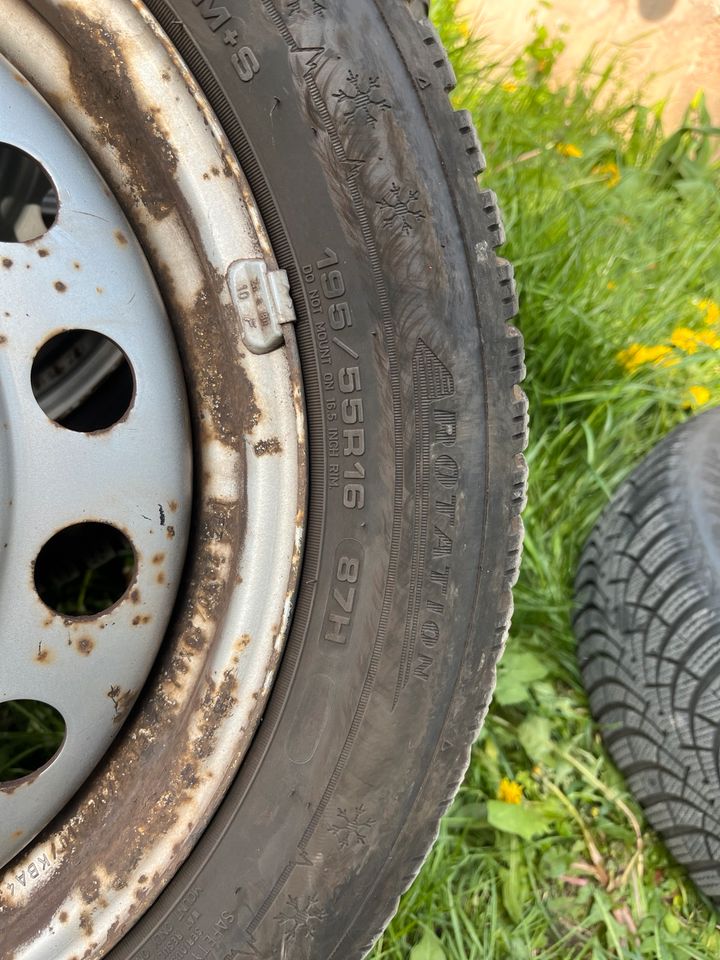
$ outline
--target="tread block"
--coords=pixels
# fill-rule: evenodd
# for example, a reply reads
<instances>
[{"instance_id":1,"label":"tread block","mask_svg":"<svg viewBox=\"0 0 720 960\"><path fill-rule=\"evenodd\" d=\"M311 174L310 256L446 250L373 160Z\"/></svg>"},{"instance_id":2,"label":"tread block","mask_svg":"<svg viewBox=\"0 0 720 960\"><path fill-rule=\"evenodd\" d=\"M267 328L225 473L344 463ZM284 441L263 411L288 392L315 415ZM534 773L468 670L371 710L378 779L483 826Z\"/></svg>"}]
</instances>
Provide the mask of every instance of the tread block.
<instances>
[{"instance_id":1,"label":"tread block","mask_svg":"<svg viewBox=\"0 0 720 960\"><path fill-rule=\"evenodd\" d=\"M514 269L511 263L503 258L497 258L497 273L501 291L502 319L506 321L511 319L518 314L519 307L519 300L514 275Z\"/></svg>"},{"instance_id":2,"label":"tread block","mask_svg":"<svg viewBox=\"0 0 720 960\"><path fill-rule=\"evenodd\" d=\"M422 43L425 48L434 76L441 85L443 90L449 93L455 88L457 81L456 76L441 40L433 24L428 19L424 18L418 21L418 26ZM428 77L428 84L432 85L433 77Z\"/></svg>"},{"instance_id":3,"label":"tread block","mask_svg":"<svg viewBox=\"0 0 720 960\"><path fill-rule=\"evenodd\" d=\"M506 236L501 214L496 194L493 190L486 189L479 192L482 215L486 228L490 235L492 244L495 248L505 243Z\"/></svg>"},{"instance_id":4,"label":"tread block","mask_svg":"<svg viewBox=\"0 0 720 960\"><path fill-rule=\"evenodd\" d=\"M455 116L465 155L469 158L473 175L476 176L485 172L487 164L475 125L472 116L467 109L455 111Z\"/></svg>"}]
</instances>

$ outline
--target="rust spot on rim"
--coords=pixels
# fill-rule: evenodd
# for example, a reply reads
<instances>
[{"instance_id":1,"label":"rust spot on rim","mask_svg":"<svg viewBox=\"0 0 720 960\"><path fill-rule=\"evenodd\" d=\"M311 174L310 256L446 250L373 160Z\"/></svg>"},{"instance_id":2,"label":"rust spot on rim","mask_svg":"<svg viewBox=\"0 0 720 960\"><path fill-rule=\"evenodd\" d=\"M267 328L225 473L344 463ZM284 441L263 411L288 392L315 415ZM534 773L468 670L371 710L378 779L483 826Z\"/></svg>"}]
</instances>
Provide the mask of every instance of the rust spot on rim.
<instances>
[{"instance_id":1,"label":"rust spot on rim","mask_svg":"<svg viewBox=\"0 0 720 960\"><path fill-rule=\"evenodd\" d=\"M254 450L257 456L274 455L282 453L282 445L278 437L272 437L267 439L261 440L254 444Z\"/></svg>"},{"instance_id":2,"label":"rust spot on rim","mask_svg":"<svg viewBox=\"0 0 720 960\"><path fill-rule=\"evenodd\" d=\"M79 885L80 894L84 902L89 905L98 899L101 888L101 882L99 878L95 873L88 877L83 879Z\"/></svg>"},{"instance_id":3,"label":"rust spot on rim","mask_svg":"<svg viewBox=\"0 0 720 960\"><path fill-rule=\"evenodd\" d=\"M112 701L114 708L114 722L117 723L121 722L125 715L126 715L135 696L135 691L131 690L123 690L119 685L112 685L107 693L107 697Z\"/></svg>"},{"instance_id":4,"label":"rust spot on rim","mask_svg":"<svg viewBox=\"0 0 720 960\"><path fill-rule=\"evenodd\" d=\"M82 636L75 641L75 647L78 653L84 656L89 656L92 652L95 646L95 641L90 637L86 636Z\"/></svg>"}]
</instances>

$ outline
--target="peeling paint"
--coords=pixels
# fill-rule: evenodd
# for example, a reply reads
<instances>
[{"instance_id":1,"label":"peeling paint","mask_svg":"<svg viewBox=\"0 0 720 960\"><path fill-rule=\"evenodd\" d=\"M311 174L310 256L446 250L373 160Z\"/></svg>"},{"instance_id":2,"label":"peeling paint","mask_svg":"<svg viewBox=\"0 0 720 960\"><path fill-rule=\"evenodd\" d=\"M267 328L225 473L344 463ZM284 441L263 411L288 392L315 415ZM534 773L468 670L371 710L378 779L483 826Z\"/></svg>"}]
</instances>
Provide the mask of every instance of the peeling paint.
<instances>
[{"instance_id":1,"label":"peeling paint","mask_svg":"<svg viewBox=\"0 0 720 960\"><path fill-rule=\"evenodd\" d=\"M271 437L259 441L254 444L254 450L257 456L274 455L282 453L282 444L278 437Z\"/></svg>"},{"instance_id":2,"label":"peeling paint","mask_svg":"<svg viewBox=\"0 0 720 960\"><path fill-rule=\"evenodd\" d=\"M17 67L30 74L35 67L46 72L31 78L81 141L116 192L147 254L172 320L188 384L197 457L195 523L191 553L174 620L150 686L136 704L136 693L112 683L106 693L109 709L118 717L128 716L123 735L63 815L0 878L0 920L4 941L20 960L39 960L34 945L61 916L52 945L56 960L95 960L106 954L186 856L216 808L262 714L273 681L288 625L299 570L305 497L304 407L295 347L266 357L246 357L239 352L238 322L224 279L228 265L239 256L273 258L253 198L219 125L179 58L142 8L107 0L32 0L35 9L46 15L52 27L41 34L48 59L47 69L31 55ZM158 91L184 93L202 115L206 133L193 139L193 152L213 148L215 160L202 160L211 179L194 178L205 190L227 190L223 205L231 234L224 249L212 246L224 240L206 228L207 212L197 215L180 187L185 152L174 136L172 120L154 101ZM8 878L37 856L47 856L52 869L38 890L7 886ZM137 627L147 615L137 586L128 593ZM31 25L24 0L6 0L17 23ZM269 572L260 578L252 563L264 548ZM174 524L163 526L168 553L176 549ZM262 535L275 524L279 533L267 548ZM154 505L143 509L158 530ZM168 499L166 518L177 510L177 502ZM0 52L8 52L0 23ZM166 53L156 54L157 39Z\"/></svg>"}]
</instances>

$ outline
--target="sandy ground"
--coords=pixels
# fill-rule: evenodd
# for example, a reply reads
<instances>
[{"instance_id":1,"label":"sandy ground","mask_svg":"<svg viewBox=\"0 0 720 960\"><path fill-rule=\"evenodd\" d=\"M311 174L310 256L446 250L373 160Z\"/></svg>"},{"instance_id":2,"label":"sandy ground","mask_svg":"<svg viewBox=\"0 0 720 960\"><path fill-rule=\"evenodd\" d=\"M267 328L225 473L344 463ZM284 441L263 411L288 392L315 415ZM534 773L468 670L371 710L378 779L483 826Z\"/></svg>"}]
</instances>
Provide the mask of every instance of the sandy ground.
<instances>
[{"instance_id":1,"label":"sandy ground","mask_svg":"<svg viewBox=\"0 0 720 960\"><path fill-rule=\"evenodd\" d=\"M554 0L549 10L537 0L461 0L460 11L473 19L479 32L487 36L492 50L509 59L522 48L532 34L533 16L557 30L561 24L568 24L567 48L558 66L560 78L569 76L593 45L598 44L608 57L622 49L630 86L647 88L646 103L668 98L668 124L676 124L698 89L705 89L713 120L720 123L720 0Z\"/></svg>"}]
</instances>

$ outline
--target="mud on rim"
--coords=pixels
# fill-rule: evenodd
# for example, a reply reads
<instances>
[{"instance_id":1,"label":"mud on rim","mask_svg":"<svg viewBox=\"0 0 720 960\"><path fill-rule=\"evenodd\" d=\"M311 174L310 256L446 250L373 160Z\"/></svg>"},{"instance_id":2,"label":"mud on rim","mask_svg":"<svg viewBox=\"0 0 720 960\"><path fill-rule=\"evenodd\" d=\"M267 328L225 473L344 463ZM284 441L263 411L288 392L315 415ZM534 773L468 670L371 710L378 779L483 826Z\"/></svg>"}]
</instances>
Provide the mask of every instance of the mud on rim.
<instances>
[{"instance_id":1,"label":"mud on rim","mask_svg":"<svg viewBox=\"0 0 720 960\"><path fill-rule=\"evenodd\" d=\"M3 240L5 305L0 356L1 406L11 428L3 434L3 492L11 503L2 524L24 534L9 538L2 582L2 699L48 702L61 713L67 733L57 754L35 774L0 785L0 851L8 864L0 881L4 952L19 942L14 957L49 956L102 944L132 924L153 890L172 874L211 816L244 754L268 694L289 621L301 556L305 498L304 410L289 298L245 179L201 92L148 13L132 3L32 4L12 1L0 26L0 142L36 160L58 193L51 224L31 240ZM121 531L135 555L128 589L110 608L90 616L68 616L44 604L32 574L39 554L57 532L96 523ZM115 343L132 370L133 396L129 410L103 431L65 428L57 422L83 402L91 371L107 384L100 351ZM33 359L60 334L74 334L69 367L54 359L44 367L48 394L56 383L68 396L55 411L31 383ZM78 352L77 331L103 338ZM113 742L147 680L136 710ZM32 839L71 800L49 830ZM116 349L104 366L118 366Z\"/></svg>"}]
</instances>

